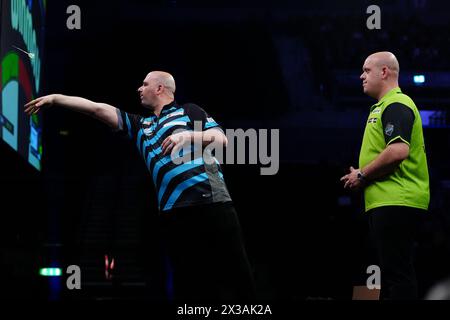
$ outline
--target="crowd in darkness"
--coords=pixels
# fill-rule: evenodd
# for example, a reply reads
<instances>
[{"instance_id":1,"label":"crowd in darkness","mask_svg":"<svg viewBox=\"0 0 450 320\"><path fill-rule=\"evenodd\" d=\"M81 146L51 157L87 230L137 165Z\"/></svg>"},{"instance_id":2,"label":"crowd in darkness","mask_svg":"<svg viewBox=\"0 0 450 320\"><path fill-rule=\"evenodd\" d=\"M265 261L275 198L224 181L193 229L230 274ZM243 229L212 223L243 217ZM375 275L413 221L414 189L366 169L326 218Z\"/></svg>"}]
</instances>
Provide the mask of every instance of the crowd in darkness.
<instances>
[{"instance_id":1,"label":"crowd in darkness","mask_svg":"<svg viewBox=\"0 0 450 320\"><path fill-rule=\"evenodd\" d=\"M292 17L283 27L285 32L302 40L310 55L313 80L316 88L324 88L331 91L329 87L333 85L333 71L338 70L360 70L364 60L370 53L378 51L391 51L396 55L403 70L418 71L450 71L448 60L450 53L450 25L446 22L430 24L417 15L402 15L385 13L381 21L381 29L368 29L366 24L368 15L329 15L325 16L309 15L298 17Z\"/></svg>"},{"instance_id":2,"label":"crowd in darkness","mask_svg":"<svg viewBox=\"0 0 450 320\"><path fill-rule=\"evenodd\" d=\"M418 66L432 70L448 70L450 66L447 58L450 53L450 26L437 24L433 26L426 24L418 17L414 16L406 18L395 16L383 18L381 28L371 30L366 27L366 16L340 16L335 18L325 17L321 18L315 17L307 17L300 22L304 26L298 29L306 32L301 35L311 49L312 56L323 59L324 66L335 68L360 68L362 59L369 53L380 50L390 50L394 52L404 68L410 69Z\"/></svg>"}]
</instances>

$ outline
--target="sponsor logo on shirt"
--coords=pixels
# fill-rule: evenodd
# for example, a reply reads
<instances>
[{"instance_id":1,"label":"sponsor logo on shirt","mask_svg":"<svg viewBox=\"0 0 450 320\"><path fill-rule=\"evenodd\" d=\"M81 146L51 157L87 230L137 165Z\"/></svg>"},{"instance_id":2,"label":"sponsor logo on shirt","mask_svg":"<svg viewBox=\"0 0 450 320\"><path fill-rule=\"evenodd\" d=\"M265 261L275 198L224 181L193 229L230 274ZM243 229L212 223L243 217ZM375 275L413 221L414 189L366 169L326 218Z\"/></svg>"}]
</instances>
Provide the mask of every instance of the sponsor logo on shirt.
<instances>
[{"instance_id":1,"label":"sponsor logo on shirt","mask_svg":"<svg viewBox=\"0 0 450 320\"><path fill-rule=\"evenodd\" d=\"M147 128L143 129L144 134L147 135L151 135L152 131L153 132L152 128Z\"/></svg>"},{"instance_id":2,"label":"sponsor logo on shirt","mask_svg":"<svg viewBox=\"0 0 450 320\"><path fill-rule=\"evenodd\" d=\"M143 133L146 135L150 135L153 131L152 124L153 126L153 120L147 121L144 120L142 123L143 126L149 126L145 128L143 128Z\"/></svg>"},{"instance_id":3,"label":"sponsor logo on shirt","mask_svg":"<svg viewBox=\"0 0 450 320\"><path fill-rule=\"evenodd\" d=\"M381 109L382 108L378 107L376 108L371 112L374 114L376 114L381 113Z\"/></svg>"},{"instance_id":4,"label":"sponsor logo on shirt","mask_svg":"<svg viewBox=\"0 0 450 320\"><path fill-rule=\"evenodd\" d=\"M394 125L392 123L388 123L385 128L385 133L387 136L391 136L394 130Z\"/></svg>"},{"instance_id":5,"label":"sponsor logo on shirt","mask_svg":"<svg viewBox=\"0 0 450 320\"><path fill-rule=\"evenodd\" d=\"M368 121L368 123L376 123L378 119L379 118L370 118Z\"/></svg>"}]
</instances>

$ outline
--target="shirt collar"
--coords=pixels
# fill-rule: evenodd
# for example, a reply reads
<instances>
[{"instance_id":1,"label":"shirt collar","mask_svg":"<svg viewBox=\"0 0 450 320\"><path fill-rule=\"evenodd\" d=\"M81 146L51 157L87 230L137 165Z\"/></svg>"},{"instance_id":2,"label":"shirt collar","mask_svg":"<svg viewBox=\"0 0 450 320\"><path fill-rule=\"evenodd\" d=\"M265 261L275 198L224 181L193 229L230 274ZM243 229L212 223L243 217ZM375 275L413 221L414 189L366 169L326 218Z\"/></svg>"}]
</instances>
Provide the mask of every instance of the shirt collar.
<instances>
[{"instance_id":1,"label":"shirt collar","mask_svg":"<svg viewBox=\"0 0 450 320\"><path fill-rule=\"evenodd\" d=\"M381 106L386 100L396 94L402 93L400 87L395 87L386 93L377 103L373 105L371 109Z\"/></svg>"},{"instance_id":2,"label":"shirt collar","mask_svg":"<svg viewBox=\"0 0 450 320\"><path fill-rule=\"evenodd\" d=\"M175 100L174 100L168 104L164 106L163 107L161 110L161 115L168 113L169 111L176 108L177 104Z\"/></svg>"},{"instance_id":3,"label":"shirt collar","mask_svg":"<svg viewBox=\"0 0 450 320\"><path fill-rule=\"evenodd\" d=\"M176 101L174 100L168 104L164 105L162 109L161 110L159 117L163 117L161 116L165 115L171 111L175 110L176 109L178 105ZM158 118L158 117L154 112L150 111L150 114L146 115L146 118L150 118L153 119Z\"/></svg>"}]
</instances>

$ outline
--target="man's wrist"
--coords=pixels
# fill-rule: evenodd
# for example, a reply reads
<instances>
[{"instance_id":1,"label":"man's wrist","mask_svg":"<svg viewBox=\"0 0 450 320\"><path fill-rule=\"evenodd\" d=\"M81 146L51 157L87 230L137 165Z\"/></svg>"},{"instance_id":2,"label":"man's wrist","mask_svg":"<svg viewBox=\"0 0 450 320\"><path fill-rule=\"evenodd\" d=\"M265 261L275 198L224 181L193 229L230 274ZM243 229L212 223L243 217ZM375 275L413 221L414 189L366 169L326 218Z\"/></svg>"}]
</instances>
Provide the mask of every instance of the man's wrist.
<instances>
[{"instance_id":1,"label":"man's wrist","mask_svg":"<svg viewBox=\"0 0 450 320\"><path fill-rule=\"evenodd\" d=\"M363 171L361 170L359 170L357 174L357 177L359 181L363 182L367 182L367 178Z\"/></svg>"},{"instance_id":2,"label":"man's wrist","mask_svg":"<svg viewBox=\"0 0 450 320\"><path fill-rule=\"evenodd\" d=\"M60 103L60 100L62 96L61 94L52 94L51 97L51 105L58 104Z\"/></svg>"}]
</instances>

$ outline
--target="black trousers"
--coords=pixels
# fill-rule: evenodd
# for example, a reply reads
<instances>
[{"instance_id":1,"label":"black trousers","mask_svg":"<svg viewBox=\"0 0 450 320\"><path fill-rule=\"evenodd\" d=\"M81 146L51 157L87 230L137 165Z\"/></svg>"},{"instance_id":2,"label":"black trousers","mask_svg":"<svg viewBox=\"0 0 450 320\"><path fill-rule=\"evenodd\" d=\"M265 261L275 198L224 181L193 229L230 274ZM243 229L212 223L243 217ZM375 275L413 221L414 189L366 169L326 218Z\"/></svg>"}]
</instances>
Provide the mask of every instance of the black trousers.
<instances>
[{"instance_id":1,"label":"black trousers","mask_svg":"<svg viewBox=\"0 0 450 320\"><path fill-rule=\"evenodd\" d=\"M168 256L173 272L174 301L201 301L205 302L250 300L254 297L254 285L252 273L244 245L240 226L236 212L231 202L174 209L167 213L162 213L160 218Z\"/></svg>"},{"instance_id":2,"label":"black trousers","mask_svg":"<svg viewBox=\"0 0 450 320\"><path fill-rule=\"evenodd\" d=\"M427 211L410 207L398 206L385 206L369 210L369 223L371 234L378 256L381 272L381 299L392 300L418 299L418 293L417 282L413 260L414 258L414 245L418 230L419 222L422 216Z\"/></svg>"}]
</instances>

